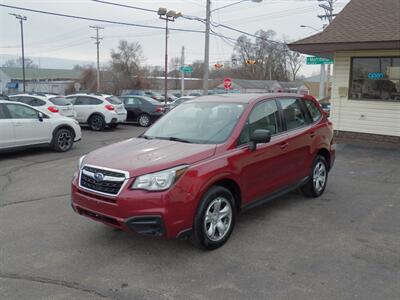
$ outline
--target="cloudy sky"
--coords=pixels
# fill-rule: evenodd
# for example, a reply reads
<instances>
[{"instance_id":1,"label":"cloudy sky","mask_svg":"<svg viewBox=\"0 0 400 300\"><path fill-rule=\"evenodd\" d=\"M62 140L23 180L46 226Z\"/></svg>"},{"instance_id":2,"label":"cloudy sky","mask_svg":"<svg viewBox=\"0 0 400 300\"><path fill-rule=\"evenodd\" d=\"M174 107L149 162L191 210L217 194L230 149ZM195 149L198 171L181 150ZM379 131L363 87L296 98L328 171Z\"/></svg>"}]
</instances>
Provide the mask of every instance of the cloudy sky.
<instances>
[{"instance_id":1,"label":"cloudy sky","mask_svg":"<svg viewBox=\"0 0 400 300\"><path fill-rule=\"evenodd\" d=\"M102 63L106 63L109 59L111 49L116 48L118 40L138 41L142 46L146 60L144 63L150 65L163 65L164 57L164 30L110 24L46 15L9 8L0 7L0 55L16 55L20 55L20 29L17 20L8 13L22 14L29 19L24 23L25 55L29 57L35 57L35 62L46 57L59 58L91 62L96 62L96 48L91 37L96 33L88 26L97 25L106 28L100 32L102 37L100 55ZM323 22L316 16L323 13L316 0L264 0L260 3L254 3L249 0L229 8L218 10L212 16L213 21L247 32L254 33L260 29L276 31L278 40L296 40L314 33L313 29L301 28L302 24L318 29L322 28ZM1 4L46 11L123 22L159 26L164 26L164 22L158 18L155 13L102 4L87 0L0 0ZM170 31L169 50L170 57L179 56L183 45L186 49L186 63L190 64L193 60L204 59L204 34ZM184 14L205 17L205 0L138 1L132 0L108 0L106 1L157 10L161 6ZM229 60L232 52L232 44L212 35L210 61L214 63ZM179 19L170 27L197 30L204 30L204 25L197 21ZM236 39L240 33L217 27L213 29L223 35ZM231 0L213 0L212 9L237 1ZM336 0L335 5L335 13L339 12L350 0ZM319 68L304 66L300 72L305 75L310 75Z\"/></svg>"}]
</instances>

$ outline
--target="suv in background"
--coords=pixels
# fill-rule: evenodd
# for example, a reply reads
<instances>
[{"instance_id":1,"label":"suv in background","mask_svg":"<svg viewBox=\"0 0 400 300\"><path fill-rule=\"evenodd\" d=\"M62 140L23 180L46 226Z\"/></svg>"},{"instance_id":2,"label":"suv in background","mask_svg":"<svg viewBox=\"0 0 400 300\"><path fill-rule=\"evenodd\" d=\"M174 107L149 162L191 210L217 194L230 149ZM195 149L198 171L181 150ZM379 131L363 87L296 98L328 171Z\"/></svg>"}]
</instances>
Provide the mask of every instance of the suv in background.
<instances>
[{"instance_id":1,"label":"suv in background","mask_svg":"<svg viewBox=\"0 0 400 300\"><path fill-rule=\"evenodd\" d=\"M20 102L8 101L0 100L0 151L5 151L28 147L41 146L51 146L55 151L62 152L66 152L72 148L73 143L81 139L81 129L77 121L73 119L61 116L58 114L46 113Z\"/></svg>"},{"instance_id":2,"label":"suv in background","mask_svg":"<svg viewBox=\"0 0 400 300\"><path fill-rule=\"evenodd\" d=\"M183 103L168 113L140 136L98 149L81 158L72 182L72 205L75 212L114 227L145 236L180 238L191 236L196 244L210 250L222 246L228 239L234 227L237 212L259 205L293 190L299 188L309 197L320 197L327 186L328 174L335 161L335 146L333 142L333 127L318 103L312 96L279 93L274 94L231 94L200 97Z\"/></svg>"},{"instance_id":3,"label":"suv in background","mask_svg":"<svg viewBox=\"0 0 400 300\"><path fill-rule=\"evenodd\" d=\"M106 126L113 128L117 127L117 125L125 121L127 117L127 113L122 102L116 97L111 95L87 94L80 93L78 94L68 95L66 98L73 103L75 110L77 114L76 119L80 122L78 123L88 124L91 129L95 131L99 131L104 130Z\"/></svg>"},{"instance_id":4,"label":"suv in background","mask_svg":"<svg viewBox=\"0 0 400 300\"><path fill-rule=\"evenodd\" d=\"M76 113L74 107L65 97L56 95L48 94L29 94L27 93L23 94L10 95L9 100L20 102L31 106L48 113L48 112L61 115L67 117L76 118Z\"/></svg>"},{"instance_id":5,"label":"suv in background","mask_svg":"<svg viewBox=\"0 0 400 300\"><path fill-rule=\"evenodd\" d=\"M164 105L161 103L149 97L145 96L137 96L127 95L125 96L120 96L119 98L124 104L127 111L127 122L132 122L137 123L144 128L149 126L164 114Z\"/></svg>"}]
</instances>

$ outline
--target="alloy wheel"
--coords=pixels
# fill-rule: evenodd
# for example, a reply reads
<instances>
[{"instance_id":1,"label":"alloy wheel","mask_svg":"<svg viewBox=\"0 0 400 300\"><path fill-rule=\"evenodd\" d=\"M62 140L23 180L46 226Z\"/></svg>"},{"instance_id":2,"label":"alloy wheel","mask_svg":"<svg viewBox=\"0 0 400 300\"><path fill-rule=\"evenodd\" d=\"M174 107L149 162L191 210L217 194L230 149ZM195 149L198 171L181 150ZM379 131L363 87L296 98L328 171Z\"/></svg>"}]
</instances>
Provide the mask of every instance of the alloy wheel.
<instances>
[{"instance_id":1,"label":"alloy wheel","mask_svg":"<svg viewBox=\"0 0 400 300\"><path fill-rule=\"evenodd\" d=\"M325 185L327 177L327 173L325 164L323 162L319 161L315 166L314 168L313 175L313 184L315 189L318 193L322 191Z\"/></svg>"},{"instance_id":2,"label":"alloy wheel","mask_svg":"<svg viewBox=\"0 0 400 300\"><path fill-rule=\"evenodd\" d=\"M65 151L71 148L72 144L72 136L70 132L68 131L63 131L59 134L58 139L58 145L61 150Z\"/></svg>"},{"instance_id":3,"label":"alloy wheel","mask_svg":"<svg viewBox=\"0 0 400 300\"><path fill-rule=\"evenodd\" d=\"M142 116L141 115L139 119L139 123L142 127L146 127L149 126L150 122L150 120L148 116L147 115L143 115Z\"/></svg>"},{"instance_id":4,"label":"alloy wheel","mask_svg":"<svg viewBox=\"0 0 400 300\"><path fill-rule=\"evenodd\" d=\"M204 231L209 239L212 241L217 242L221 240L226 236L229 231L232 224L232 209L231 205L229 201L223 197L218 197L209 204L206 210L204 218Z\"/></svg>"}]
</instances>

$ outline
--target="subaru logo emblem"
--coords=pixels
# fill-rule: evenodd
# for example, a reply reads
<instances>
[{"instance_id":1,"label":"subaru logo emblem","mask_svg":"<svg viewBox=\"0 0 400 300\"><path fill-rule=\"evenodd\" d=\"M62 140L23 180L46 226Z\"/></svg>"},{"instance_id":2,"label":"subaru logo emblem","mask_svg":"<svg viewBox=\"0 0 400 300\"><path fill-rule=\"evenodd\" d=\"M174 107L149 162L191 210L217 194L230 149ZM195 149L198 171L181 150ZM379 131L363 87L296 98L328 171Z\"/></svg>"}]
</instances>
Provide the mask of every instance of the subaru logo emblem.
<instances>
[{"instance_id":1,"label":"subaru logo emblem","mask_svg":"<svg viewBox=\"0 0 400 300\"><path fill-rule=\"evenodd\" d=\"M94 176L95 181L100 183L101 182L104 180L104 175L101 173L95 173Z\"/></svg>"}]
</instances>

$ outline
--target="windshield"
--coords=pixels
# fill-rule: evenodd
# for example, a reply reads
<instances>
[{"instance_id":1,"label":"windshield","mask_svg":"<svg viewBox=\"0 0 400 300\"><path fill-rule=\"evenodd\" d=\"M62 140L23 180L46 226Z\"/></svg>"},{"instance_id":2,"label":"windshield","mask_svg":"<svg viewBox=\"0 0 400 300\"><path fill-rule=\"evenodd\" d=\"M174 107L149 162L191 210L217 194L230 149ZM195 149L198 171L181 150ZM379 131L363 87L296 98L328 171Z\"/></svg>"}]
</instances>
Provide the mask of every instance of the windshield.
<instances>
[{"instance_id":1,"label":"windshield","mask_svg":"<svg viewBox=\"0 0 400 300\"><path fill-rule=\"evenodd\" d=\"M162 139L175 140L184 142L204 144L217 144L222 143L227 140L238 121L244 109L244 104L228 103L220 103L198 102L194 103L188 102L179 106L167 114L156 123L145 133L144 138L155 139Z\"/></svg>"},{"instance_id":2,"label":"windshield","mask_svg":"<svg viewBox=\"0 0 400 300\"><path fill-rule=\"evenodd\" d=\"M61 106L66 106L71 105L71 101L69 99L62 97L52 97L54 98L49 98L49 101L53 103L54 105Z\"/></svg>"},{"instance_id":3,"label":"windshield","mask_svg":"<svg viewBox=\"0 0 400 300\"><path fill-rule=\"evenodd\" d=\"M107 97L106 100L112 104L118 105L116 104L122 104L121 100L118 97L114 96L109 96L111 97Z\"/></svg>"}]
</instances>

